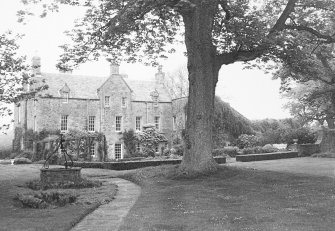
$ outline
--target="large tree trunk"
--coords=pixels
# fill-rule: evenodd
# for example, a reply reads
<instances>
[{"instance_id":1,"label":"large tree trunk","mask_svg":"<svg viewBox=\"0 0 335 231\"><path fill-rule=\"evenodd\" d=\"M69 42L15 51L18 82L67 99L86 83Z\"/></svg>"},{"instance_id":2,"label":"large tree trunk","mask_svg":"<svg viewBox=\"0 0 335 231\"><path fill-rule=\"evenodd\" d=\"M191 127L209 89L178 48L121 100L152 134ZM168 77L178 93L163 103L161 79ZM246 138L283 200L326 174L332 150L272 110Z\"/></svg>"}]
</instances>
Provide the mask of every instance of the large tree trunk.
<instances>
[{"instance_id":1,"label":"large tree trunk","mask_svg":"<svg viewBox=\"0 0 335 231\"><path fill-rule=\"evenodd\" d=\"M210 1L192 1L195 5L192 10L182 13L185 26L185 41L187 50L188 58L189 86L189 92L187 112L186 131L184 136L185 150L181 166L181 170L189 174L193 174L211 172L217 170L217 165L212 156L212 125L214 109L214 105L215 87L217 82L219 69L216 64L216 47L212 44L211 35L212 27L216 4L214 4Z\"/></svg>"}]
</instances>

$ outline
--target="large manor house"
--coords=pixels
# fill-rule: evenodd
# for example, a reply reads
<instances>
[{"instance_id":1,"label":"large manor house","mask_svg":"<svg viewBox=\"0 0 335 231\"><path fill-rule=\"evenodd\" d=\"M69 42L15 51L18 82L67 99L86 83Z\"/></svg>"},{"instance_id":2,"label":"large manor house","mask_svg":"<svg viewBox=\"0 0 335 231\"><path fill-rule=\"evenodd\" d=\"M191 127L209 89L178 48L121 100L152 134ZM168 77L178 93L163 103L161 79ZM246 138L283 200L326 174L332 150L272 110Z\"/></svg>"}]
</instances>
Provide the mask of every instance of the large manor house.
<instances>
[{"instance_id":1,"label":"large manor house","mask_svg":"<svg viewBox=\"0 0 335 231\"><path fill-rule=\"evenodd\" d=\"M15 127L19 127L29 129L38 132L44 129L51 130L59 130L62 132L66 132L72 129L82 130L90 132L102 132L106 137L108 148L108 158L115 159L123 158L125 150L122 138L122 131L133 129L135 131L139 131L149 124L153 126L169 140L168 144L170 145L184 122L185 117L183 108L186 102L186 98L172 99L167 88L164 84L164 79L165 75L160 66L152 81L144 81L127 79L127 75L119 74L119 66L114 63L110 63L110 75L105 77L89 76L80 76L67 73L45 73L41 72L41 62L39 57L33 57L34 74L37 82L45 81L49 88L44 91L33 99L29 99L27 103L18 103L14 110L15 122ZM33 86L27 86L25 90L30 91Z\"/></svg>"}]
</instances>

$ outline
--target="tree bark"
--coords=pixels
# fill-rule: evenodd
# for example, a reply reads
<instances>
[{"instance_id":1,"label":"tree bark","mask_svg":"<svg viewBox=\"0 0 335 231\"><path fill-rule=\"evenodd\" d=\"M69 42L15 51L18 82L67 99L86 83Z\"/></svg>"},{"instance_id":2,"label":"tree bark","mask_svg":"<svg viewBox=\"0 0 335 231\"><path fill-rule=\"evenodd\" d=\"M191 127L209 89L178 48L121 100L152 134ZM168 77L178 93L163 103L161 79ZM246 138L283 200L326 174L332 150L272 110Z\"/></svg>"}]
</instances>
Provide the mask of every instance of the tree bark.
<instances>
[{"instance_id":1,"label":"tree bark","mask_svg":"<svg viewBox=\"0 0 335 231\"><path fill-rule=\"evenodd\" d=\"M185 149L183 159L181 165L181 171L187 174L192 174L212 172L217 169L217 165L212 156L212 125L214 109L214 103L215 89L218 78L218 73L220 68L216 63L216 47L212 44L211 35L214 15L216 11L217 4L214 4L210 1L202 1L193 1L194 7L190 10L182 14L185 27L185 40L188 57L189 87L189 93L187 111L186 131L184 135L184 139Z\"/></svg>"}]
</instances>

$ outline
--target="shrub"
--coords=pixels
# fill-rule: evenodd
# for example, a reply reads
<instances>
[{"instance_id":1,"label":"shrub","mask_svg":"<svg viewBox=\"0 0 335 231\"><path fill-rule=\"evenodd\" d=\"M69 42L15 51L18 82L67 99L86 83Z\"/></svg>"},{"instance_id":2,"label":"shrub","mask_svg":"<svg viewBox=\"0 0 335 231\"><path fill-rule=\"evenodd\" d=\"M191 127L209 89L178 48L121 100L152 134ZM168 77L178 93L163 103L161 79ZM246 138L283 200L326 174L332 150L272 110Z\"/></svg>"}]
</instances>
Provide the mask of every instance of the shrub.
<instances>
[{"instance_id":1,"label":"shrub","mask_svg":"<svg viewBox=\"0 0 335 231\"><path fill-rule=\"evenodd\" d=\"M27 187L33 190L45 190L55 188L66 189L77 188L75 189L82 188L90 188L99 187L103 184L99 181L95 181L84 179L83 179L80 181L75 183L73 182L64 182L51 184L45 185L41 185L43 184L39 181L41 180L36 180L28 181L26 184Z\"/></svg>"},{"instance_id":2,"label":"shrub","mask_svg":"<svg viewBox=\"0 0 335 231\"><path fill-rule=\"evenodd\" d=\"M30 164L33 162L31 160L23 157L19 158L15 158L14 160L14 164Z\"/></svg>"},{"instance_id":3,"label":"shrub","mask_svg":"<svg viewBox=\"0 0 335 231\"><path fill-rule=\"evenodd\" d=\"M278 150L278 149L274 147L274 146L270 144L266 144L266 145L262 147L262 153L270 153L277 152Z\"/></svg>"},{"instance_id":4,"label":"shrub","mask_svg":"<svg viewBox=\"0 0 335 231\"><path fill-rule=\"evenodd\" d=\"M224 147L223 150L223 152L231 157L235 157L237 154L238 156L239 148L235 146L227 146L229 147Z\"/></svg>"},{"instance_id":5,"label":"shrub","mask_svg":"<svg viewBox=\"0 0 335 231\"><path fill-rule=\"evenodd\" d=\"M2 149L4 150L0 150L0 159L4 159L9 158L12 152L11 149Z\"/></svg>"},{"instance_id":6,"label":"shrub","mask_svg":"<svg viewBox=\"0 0 335 231\"><path fill-rule=\"evenodd\" d=\"M17 194L14 199L20 201L23 207L42 209L46 208L50 205L61 206L65 206L66 204L75 202L78 196L75 194L71 192L64 192L56 191L52 190L54 191L44 191L29 193L21 194Z\"/></svg>"},{"instance_id":7,"label":"shrub","mask_svg":"<svg viewBox=\"0 0 335 231\"><path fill-rule=\"evenodd\" d=\"M213 149L212 151L212 155L213 157L218 156L225 156L226 155L224 149L222 148L218 149Z\"/></svg>"},{"instance_id":8,"label":"shrub","mask_svg":"<svg viewBox=\"0 0 335 231\"><path fill-rule=\"evenodd\" d=\"M294 143L293 139L298 139L297 143L300 144L316 143L315 142L317 138L316 135L313 131L308 128L302 127L303 128L294 129L287 131L283 136L283 140L288 144L292 144Z\"/></svg>"},{"instance_id":9,"label":"shrub","mask_svg":"<svg viewBox=\"0 0 335 231\"><path fill-rule=\"evenodd\" d=\"M161 142L167 142L167 138L163 135L158 132L154 127L150 127L142 131L137 133L138 137L137 137L142 146L142 150L145 155L154 157L155 156L156 148Z\"/></svg>"},{"instance_id":10,"label":"shrub","mask_svg":"<svg viewBox=\"0 0 335 231\"><path fill-rule=\"evenodd\" d=\"M177 144L179 145L174 145L171 149L170 151L171 153L172 154L180 156L183 156L184 148L183 144Z\"/></svg>"},{"instance_id":11,"label":"shrub","mask_svg":"<svg viewBox=\"0 0 335 231\"><path fill-rule=\"evenodd\" d=\"M260 141L258 137L254 135L251 135L243 134L239 136L237 140L237 145L240 149L244 148L248 148L257 146L258 145Z\"/></svg>"},{"instance_id":12,"label":"shrub","mask_svg":"<svg viewBox=\"0 0 335 231\"><path fill-rule=\"evenodd\" d=\"M33 152L31 151L24 151L20 153L15 157L20 158L26 158L32 160L33 156Z\"/></svg>"},{"instance_id":13,"label":"shrub","mask_svg":"<svg viewBox=\"0 0 335 231\"><path fill-rule=\"evenodd\" d=\"M135 134L134 130L130 129L129 131L125 130L122 135L122 139L124 143L128 153L131 157L133 157L136 151L136 145L138 142L138 141Z\"/></svg>"}]
</instances>

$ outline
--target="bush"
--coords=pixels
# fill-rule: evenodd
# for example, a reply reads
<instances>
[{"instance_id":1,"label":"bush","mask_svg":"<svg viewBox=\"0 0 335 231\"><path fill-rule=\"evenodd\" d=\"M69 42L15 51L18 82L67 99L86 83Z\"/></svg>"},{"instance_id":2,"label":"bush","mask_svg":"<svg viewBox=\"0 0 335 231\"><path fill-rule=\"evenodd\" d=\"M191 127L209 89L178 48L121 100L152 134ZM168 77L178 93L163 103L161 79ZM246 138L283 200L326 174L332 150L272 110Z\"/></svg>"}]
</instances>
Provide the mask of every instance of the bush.
<instances>
[{"instance_id":1,"label":"bush","mask_svg":"<svg viewBox=\"0 0 335 231\"><path fill-rule=\"evenodd\" d=\"M234 157L239 154L238 151L239 153L239 148L235 146L227 146L229 147L224 147L223 150L223 152L231 157Z\"/></svg>"},{"instance_id":2,"label":"bush","mask_svg":"<svg viewBox=\"0 0 335 231\"><path fill-rule=\"evenodd\" d=\"M31 160L23 157L19 158L15 158L14 160L14 164L30 164L33 162Z\"/></svg>"},{"instance_id":3,"label":"bush","mask_svg":"<svg viewBox=\"0 0 335 231\"><path fill-rule=\"evenodd\" d=\"M75 194L70 192L50 191L42 191L38 192L21 194L16 195L14 199L20 201L23 207L42 209L46 208L50 205L61 206L65 206L66 204L75 202L78 196Z\"/></svg>"},{"instance_id":4,"label":"bush","mask_svg":"<svg viewBox=\"0 0 335 231\"><path fill-rule=\"evenodd\" d=\"M274 146L270 144L266 144L266 145L262 147L262 153L271 153L276 152L280 149L275 148Z\"/></svg>"},{"instance_id":5,"label":"bush","mask_svg":"<svg viewBox=\"0 0 335 231\"><path fill-rule=\"evenodd\" d=\"M183 156L184 148L183 144L177 144L179 145L174 145L171 149L170 151L171 153L172 154L180 156Z\"/></svg>"},{"instance_id":6,"label":"bush","mask_svg":"<svg viewBox=\"0 0 335 231\"><path fill-rule=\"evenodd\" d=\"M283 140L289 145L294 143L293 139L298 139L297 143L300 144L302 144L315 143L315 142L317 138L315 132L314 132L308 128L302 127L303 128L294 129L287 131L283 136Z\"/></svg>"},{"instance_id":7,"label":"bush","mask_svg":"<svg viewBox=\"0 0 335 231\"><path fill-rule=\"evenodd\" d=\"M213 157L218 156L225 156L226 155L224 149L222 148L218 149L213 149L212 151L212 155Z\"/></svg>"},{"instance_id":8,"label":"bush","mask_svg":"<svg viewBox=\"0 0 335 231\"><path fill-rule=\"evenodd\" d=\"M4 159L9 158L12 152L11 149L2 149L4 150L0 150L0 159Z\"/></svg>"},{"instance_id":9,"label":"bush","mask_svg":"<svg viewBox=\"0 0 335 231\"><path fill-rule=\"evenodd\" d=\"M26 158L32 160L33 156L33 152L31 151L24 151L20 153L15 157L20 158Z\"/></svg>"},{"instance_id":10,"label":"bush","mask_svg":"<svg viewBox=\"0 0 335 231\"><path fill-rule=\"evenodd\" d=\"M53 188L62 189L68 189L75 188L73 189L86 188L90 188L99 187L103 184L99 181L95 181L84 179L83 179L80 181L75 183L73 182L65 182L50 184L46 185L42 185L40 181L38 180L33 180L26 183L26 186L31 189L34 190L45 190Z\"/></svg>"},{"instance_id":11,"label":"bush","mask_svg":"<svg viewBox=\"0 0 335 231\"><path fill-rule=\"evenodd\" d=\"M239 136L236 142L237 142L237 145L240 149L253 147L257 146L260 142L259 138L257 136L253 135L251 135L243 134Z\"/></svg>"}]
</instances>

